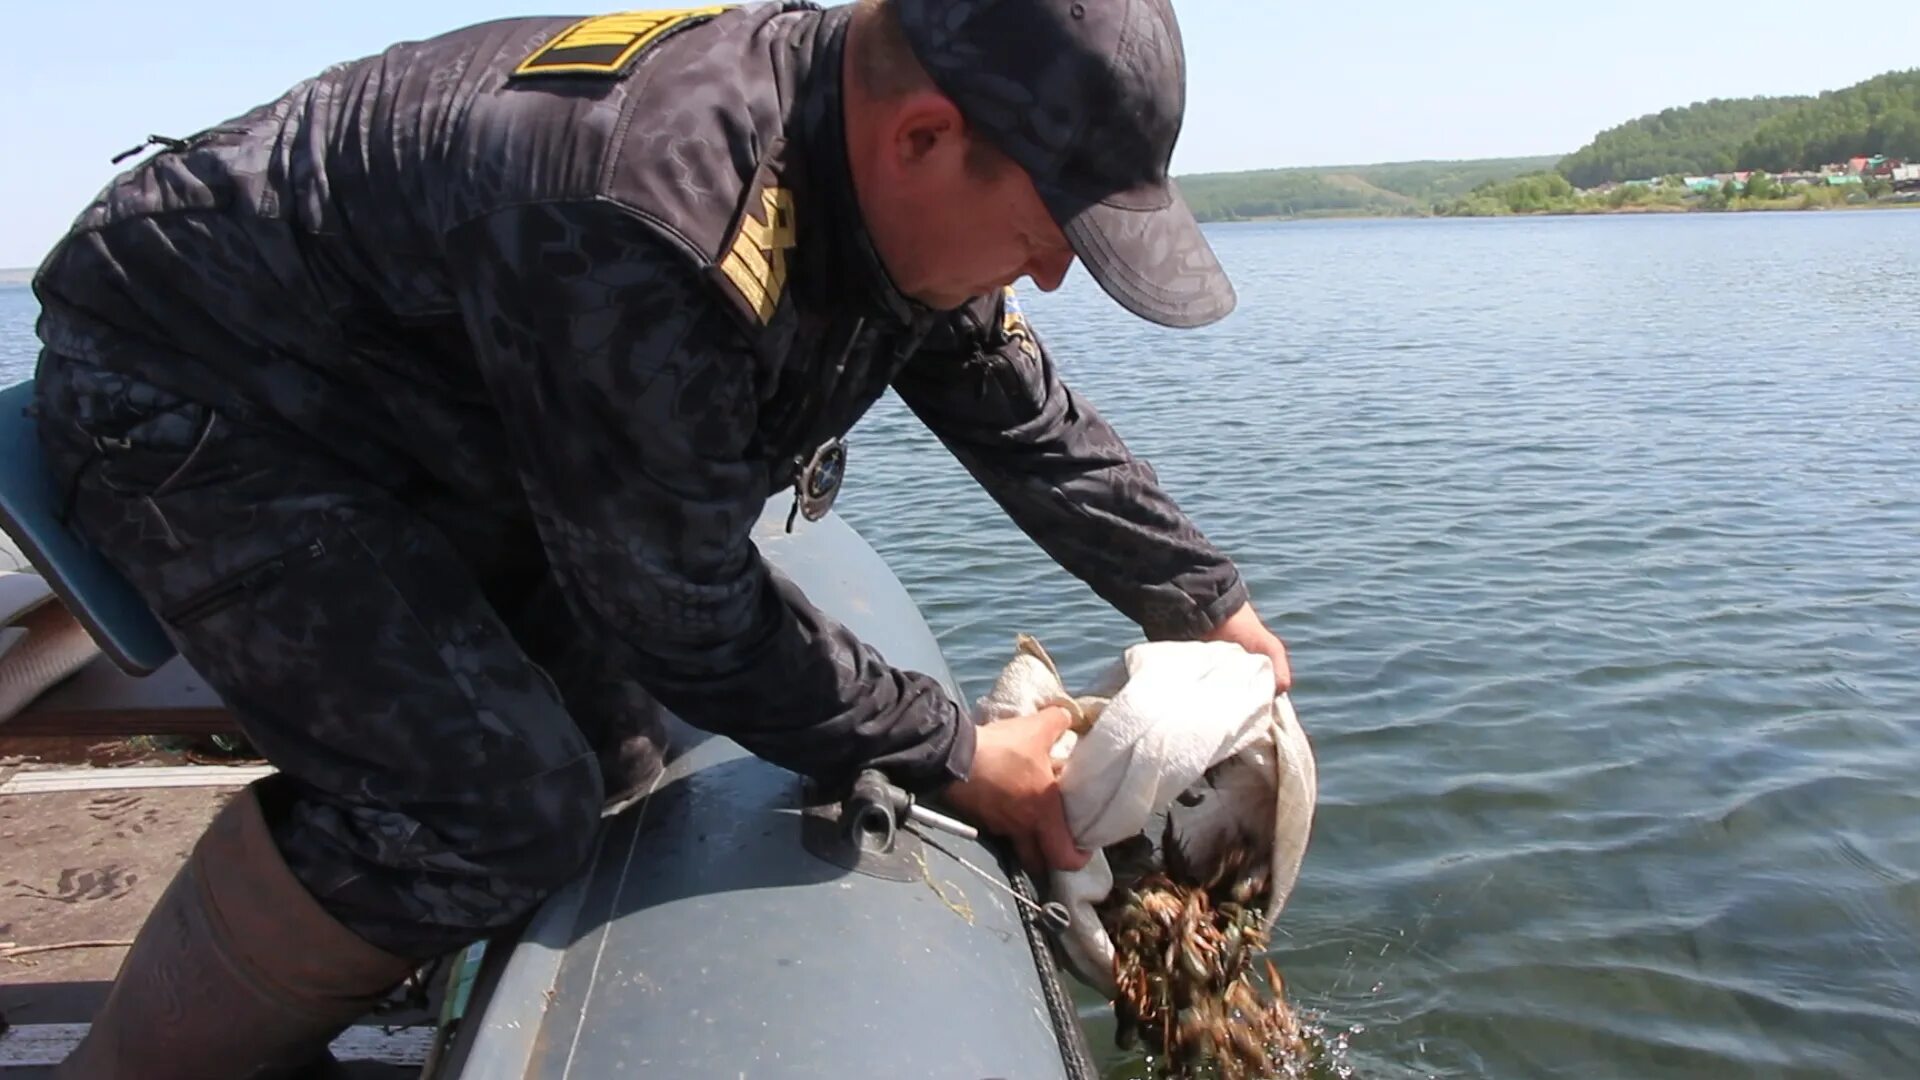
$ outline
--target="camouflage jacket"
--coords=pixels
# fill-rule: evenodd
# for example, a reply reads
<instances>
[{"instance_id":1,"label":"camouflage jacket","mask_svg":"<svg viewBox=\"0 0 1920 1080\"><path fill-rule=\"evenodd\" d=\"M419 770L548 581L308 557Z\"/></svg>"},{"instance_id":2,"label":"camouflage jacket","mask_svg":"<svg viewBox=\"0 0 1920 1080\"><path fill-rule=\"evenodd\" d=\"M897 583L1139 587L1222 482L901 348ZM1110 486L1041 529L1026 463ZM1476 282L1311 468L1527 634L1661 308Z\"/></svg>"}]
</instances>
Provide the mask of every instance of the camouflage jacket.
<instances>
[{"instance_id":1,"label":"camouflage jacket","mask_svg":"<svg viewBox=\"0 0 1920 1080\"><path fill-rule=\"evenodd\" d=\"M973 731L931 678L891 667L768 570L748 534L767 498L794 482L795 463L847 429L891 386L1044 551L1156 638L1194 636L1214 626L1246 598L1233 564L1208 544L1102 418L1061 383L1045 351L1002 295L945 314L921 308L894 290L865 237L846 170L838 73L848 9L769 2L678 17L529 18L484 23L332 68L274 101L168 147L113 181L46 261L36 281L48 353L133 371L170 390L295 427L372 475L423 475L460 498L530 518L574 609L632 650L638 678L680 716L793 770L833 778L870 763L921 789L967 773Z\"/></svg>"}]
</instances>

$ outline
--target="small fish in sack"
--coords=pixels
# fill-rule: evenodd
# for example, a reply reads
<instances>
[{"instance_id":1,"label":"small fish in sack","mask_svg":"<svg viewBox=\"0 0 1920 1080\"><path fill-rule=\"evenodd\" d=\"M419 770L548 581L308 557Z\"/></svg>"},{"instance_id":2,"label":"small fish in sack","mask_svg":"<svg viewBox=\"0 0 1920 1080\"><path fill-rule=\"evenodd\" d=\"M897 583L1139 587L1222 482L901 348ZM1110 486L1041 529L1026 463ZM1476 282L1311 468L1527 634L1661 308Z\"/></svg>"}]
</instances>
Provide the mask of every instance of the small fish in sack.
<instances>
[{"instance_id":1,"label":"small fish in sack","mask_svg":"<svg viewBox=\"0 0 1920 1080\"><path fill-rule=\"evenodd\" d=\"M1133 646L1083 694L1069 693L1044 647L1021 634L1014 658L976 708L975 721L986 724L1062 705L1074 720L1053 748L1069 826L1079 846L1095 854L1083 870L1050 873L1049 893L1069 908L1074 922L1059 944L1074 974L1114 1000L1123 1038L1143 1034L1180 1069L1212 1062L1224 1076L1271 1074L1278 1060L1304 1051L1278 976L1268 963L1272 1001L1259 1001L1252 969L1299 873L1310 831L1318 784L1311 749L1286 696L1274 696L1271 661L1228 642L1152 642Z\"/></svg>"}]
</instances>

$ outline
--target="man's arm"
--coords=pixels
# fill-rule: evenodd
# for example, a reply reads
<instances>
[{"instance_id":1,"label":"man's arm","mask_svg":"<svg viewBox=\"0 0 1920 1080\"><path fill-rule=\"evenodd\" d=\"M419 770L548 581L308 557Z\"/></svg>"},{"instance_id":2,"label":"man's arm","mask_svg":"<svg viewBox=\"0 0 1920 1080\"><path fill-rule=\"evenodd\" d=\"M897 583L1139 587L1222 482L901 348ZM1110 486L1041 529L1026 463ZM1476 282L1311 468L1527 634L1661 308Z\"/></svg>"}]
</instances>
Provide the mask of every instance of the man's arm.
<instances>
[{"instance_id":1,"label":"man's arm","mask_svg":"<svg viewBox=\"0 0 1920 1080\"><path fill-rule=\"evenodd\" d=\"M894 389L1024 531L1055 560L1156 639L1206 638L1246 605L1249 595L1234 564L1207 541L1164 491L1149 463L1133 457L1112 427L1059 379L1051 360L1023 318L1007 307L1007 292L979 300L948 319L895 380Z\"/></svg>"},{"instance_id":2,"label":"man's arm","mask_svg":"<svg viewBox=\"0 0 1920 1080\"><path fill-rule=\"evenodd\" d=\"M749 536L770 487L767 469L749 453L756 422L755 358L732 316L718 305L692 263L630 214L606 204L563 203L512 208L464 226L449 236L450 259L461 268L465 317L556 579L577 615L629 649L637 678L671 710L696 726L728 735L769 762L831 781L871 764L916 790L930 790L968 776L975 751L975 729L931 677L891 667L767 566Z\"/></svg>"}]
</instances>

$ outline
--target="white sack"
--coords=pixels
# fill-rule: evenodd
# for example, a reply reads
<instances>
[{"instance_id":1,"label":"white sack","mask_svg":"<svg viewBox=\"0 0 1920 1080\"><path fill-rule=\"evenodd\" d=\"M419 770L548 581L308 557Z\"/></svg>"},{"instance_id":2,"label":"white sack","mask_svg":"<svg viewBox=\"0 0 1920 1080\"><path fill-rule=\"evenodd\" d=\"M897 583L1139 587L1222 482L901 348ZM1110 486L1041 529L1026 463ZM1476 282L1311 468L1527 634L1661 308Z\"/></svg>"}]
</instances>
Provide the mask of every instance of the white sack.
<instances>
[{"instance_id":1,"label":"white sack","mask_svg":"<svg viewBox=\"0 0 1920 1080\"><path fill-rule=\"evenodd\" d=\"M987 723L1031 714L1051 705L1066 706L1076 723L1053 747L1054 759L1066 761L1060 780L1069 826L1080 848L1096 852L1085 869L1050 874L1050 895L1070 908L1074 925L1061 942L1073 969L1089 985L1112 994L1113 948L1093 909L1115 885L1102 848L1142 833L1152 816L1167 810L1177 796L1198 785L1199 802L1171 810L1173 840L1189 863L1207 865L1243 834L1269 850L1272 896L1266 915L1270 926L1293 888L1306 847L1317 793L1317 778L1310 746L1285 695L1274 697L1271 660L1225 642L1156 642L1134 645L1081 696L1070 695L1040 643L1021 635L1016 656L976 708L976 721ZM1210 783L1203 776L1218 765Z\"/></svg>"}]
</instances>

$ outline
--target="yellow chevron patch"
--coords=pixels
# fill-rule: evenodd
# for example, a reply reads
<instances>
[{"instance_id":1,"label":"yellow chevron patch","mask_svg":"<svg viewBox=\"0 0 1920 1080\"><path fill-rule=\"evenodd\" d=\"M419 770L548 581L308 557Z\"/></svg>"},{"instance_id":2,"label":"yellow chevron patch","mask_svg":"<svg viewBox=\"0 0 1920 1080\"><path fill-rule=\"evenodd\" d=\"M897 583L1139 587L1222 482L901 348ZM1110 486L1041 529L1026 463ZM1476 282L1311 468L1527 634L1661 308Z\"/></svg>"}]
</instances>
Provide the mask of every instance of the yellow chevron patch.
<instances>
[{"instance_id":1,"label":"yellow chevron patch","mask_svg":"<svg viewBox=\"0 0 1920 1080\"><path fill-rule=\"evenodd\" d=\"M609 76L622 74L643 50L674 30L705 20L728 9L723 5L688 9L628 12L589 17L571 26L523 60L514 71L513 76L570 75L592 75Z\"/></svg>"},{"instance_id":2,"label":"yellow chevron patch","mask_svg":"<svg viewBox=\"0 0 1920 1080\"><path fill-rule=\"evenodd\" d=\"M1017 343L1023 352L1029 356L1038 356L1038 347L1035 337L1012 287L1003 286L1003 310L1001 324L1001 334Z\"/></svg>"},{"instance_id":3,"label":"yellow chevron patch","mask_svg":"<svg viewBox=\"0 0 1920 1080\"><path fill-rule=\"evenodd\" d=\"M784 293L788 270L788 252L798 243L793 197L787 189L769 185L760 194L764 221L750 212L742 215L741 224L719 266L764 325L771 320Z\"/></svg>"}]
</instances>

